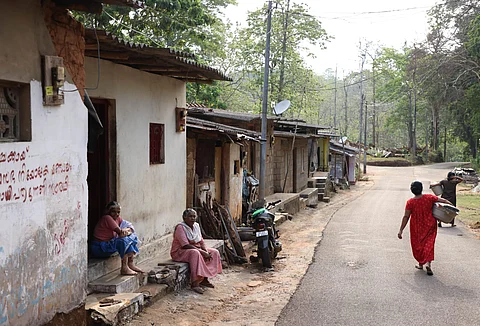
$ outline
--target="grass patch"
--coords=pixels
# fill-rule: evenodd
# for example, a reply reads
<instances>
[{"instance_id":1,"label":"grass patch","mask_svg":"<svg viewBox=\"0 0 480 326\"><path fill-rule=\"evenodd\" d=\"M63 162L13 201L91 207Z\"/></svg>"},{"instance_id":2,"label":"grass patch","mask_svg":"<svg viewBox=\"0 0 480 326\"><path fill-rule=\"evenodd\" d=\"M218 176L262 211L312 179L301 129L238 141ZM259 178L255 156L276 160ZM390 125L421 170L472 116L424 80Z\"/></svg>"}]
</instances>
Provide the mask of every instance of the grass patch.
<instances>
[{"instance_id":1,"label":"grass patch","mask_svg":"<svg viewBox=\"0 0 480 326\"><path fill-rule=\"evenodd\" d=\"M403 166L411 166L412 162L407 159L408 158L396 157L388 157L390 158L377 157L369 156L368 154L367 159L367 165L378 166L390 166L394 167ZM363 156L362 158L362 163L363 161Z\"/></svg>"},{"instance_id":2,"label":"grass patch","mask_svg":"<svg viewBox=\"0 0 480 326\"><path fill-rule=\"evenodd\" d=\"M457 206L460 210L458 217L463 222L473 228L480 229L480 193L473 193L469 191L461 191L465 189L458 189L460 190L457 194Z\"/></svg>"}]
</instances>

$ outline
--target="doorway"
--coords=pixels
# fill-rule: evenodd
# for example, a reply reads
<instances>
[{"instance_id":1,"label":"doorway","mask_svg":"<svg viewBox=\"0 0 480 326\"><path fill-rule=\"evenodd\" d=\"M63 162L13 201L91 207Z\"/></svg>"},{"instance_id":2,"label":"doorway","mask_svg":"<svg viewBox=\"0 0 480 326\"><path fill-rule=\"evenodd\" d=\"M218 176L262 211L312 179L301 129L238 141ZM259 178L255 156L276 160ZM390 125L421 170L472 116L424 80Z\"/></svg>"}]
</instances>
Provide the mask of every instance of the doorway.
<instances>
[{"instance_id":1,"label":"doorway","mask_svg":"<svg viewBox=\"0 0 480 326\"><path fill-rule=\"evenodd\" d=\"M103 134L98 137L94 152L87 152L88 172L87 180L88 188L88 241L92 239L94 229L98 221L103 214L103 209L109 201L116 199L115 159L116 155L115 113L113 101L101 99L91 99L100 120L103 126Z\"/></svg>"}]
</instances>

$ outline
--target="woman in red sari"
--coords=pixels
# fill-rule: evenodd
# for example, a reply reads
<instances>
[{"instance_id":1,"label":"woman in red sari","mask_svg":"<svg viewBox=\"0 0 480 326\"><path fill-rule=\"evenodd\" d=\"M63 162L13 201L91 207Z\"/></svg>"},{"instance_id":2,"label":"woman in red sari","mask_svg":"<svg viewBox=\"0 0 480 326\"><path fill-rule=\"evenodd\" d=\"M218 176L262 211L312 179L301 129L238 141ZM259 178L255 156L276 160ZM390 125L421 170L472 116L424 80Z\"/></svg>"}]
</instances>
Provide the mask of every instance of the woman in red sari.
<instances>
[{"instance_id":1,"label":"woman in red sari","mask_svg":"<svg viewBox=\"0 0 480 326\"><path fill-rule=\"evenodd\" d=\"M417 269L423 269L424 264L428 275L433 275L430 262L434 260L434 249L437 232L437 222L432 213L432 209L435 202L439 202L451 204L448 200L429 194L422 194L423 186L420 181L415 181L411 184L410 189L414 196L407 201L405 211L397 238L402 239L402 233L410 218L410 237L412 250L414 258L418 261Z\"/></svg>"}]
</instances>

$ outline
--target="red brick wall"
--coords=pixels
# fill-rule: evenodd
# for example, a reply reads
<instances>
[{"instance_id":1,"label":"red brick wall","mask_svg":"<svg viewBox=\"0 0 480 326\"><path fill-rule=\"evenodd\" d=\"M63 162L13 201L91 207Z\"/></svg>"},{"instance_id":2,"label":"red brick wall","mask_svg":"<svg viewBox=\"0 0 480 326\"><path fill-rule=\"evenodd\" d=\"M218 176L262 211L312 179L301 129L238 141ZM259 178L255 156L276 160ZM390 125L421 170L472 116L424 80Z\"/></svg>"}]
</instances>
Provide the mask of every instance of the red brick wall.
<instances>
[{"instance_id":1,"label":"red brick wall","mask_svg":"<svg viewBox=\"0 0 480 326\"><path fill-rule=\"evenodd\" d=\"M57 56L63 57L64 63L66 70L71 77L74 83L79 90L79 93L83 99L85 83L84 56L85 51L84 28L82 24L72 18L66 9L56 7L52 1L46 0L43 6L45 22L56 50Z\"/></svg>"}]
</instances>

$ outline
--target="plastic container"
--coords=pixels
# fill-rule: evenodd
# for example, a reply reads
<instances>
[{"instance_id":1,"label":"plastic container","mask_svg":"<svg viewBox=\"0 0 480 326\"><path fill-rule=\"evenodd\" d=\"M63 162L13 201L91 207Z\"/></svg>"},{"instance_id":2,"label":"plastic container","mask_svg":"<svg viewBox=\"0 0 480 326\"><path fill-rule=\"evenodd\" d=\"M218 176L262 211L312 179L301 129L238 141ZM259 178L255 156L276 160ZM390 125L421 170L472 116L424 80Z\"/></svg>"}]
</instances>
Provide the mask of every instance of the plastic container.
<instances>
[{"instance_id":1,"label":"plastic container","mask_svg":"<svg viewBox=\"0 0 480 326\"><path fill-rule=\"evenodd\" d=\"M446 223L451 223L454 218L458 215L459 209L451 205L446 204L442 203L436 202L433 207L432 210L433 216L439 221Z\"/></svg>"},{"instance_id":2,"label":"plastic container","mask_svg":"<svg viewBox=\"0 0 480 326\"><path fill-rule=\"evenodd\" d=\"M443 191L443 189L441 185L437 185L432 187L431 188L431 189L436 196L438 196L442 195Z\"/></svg>"}]
</instances>

